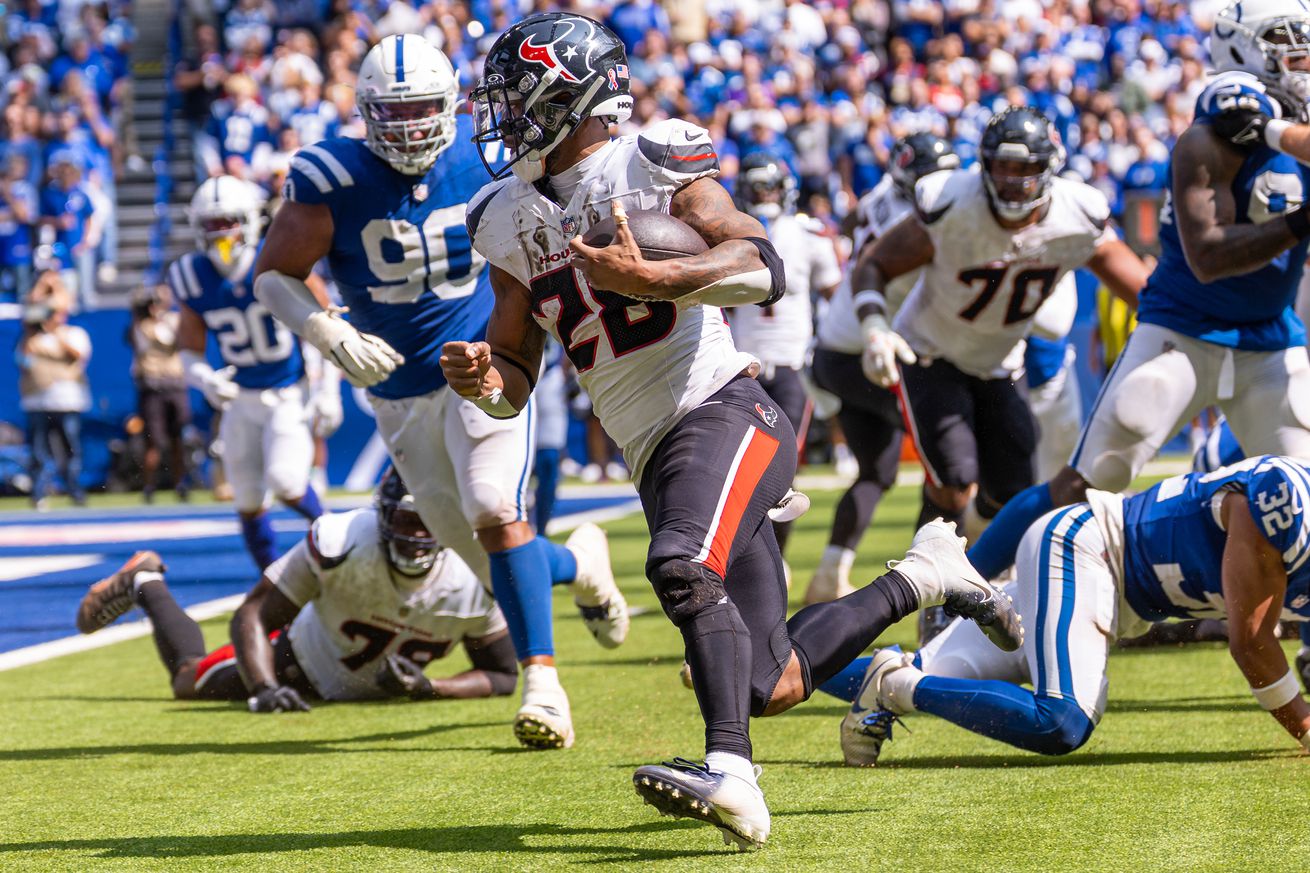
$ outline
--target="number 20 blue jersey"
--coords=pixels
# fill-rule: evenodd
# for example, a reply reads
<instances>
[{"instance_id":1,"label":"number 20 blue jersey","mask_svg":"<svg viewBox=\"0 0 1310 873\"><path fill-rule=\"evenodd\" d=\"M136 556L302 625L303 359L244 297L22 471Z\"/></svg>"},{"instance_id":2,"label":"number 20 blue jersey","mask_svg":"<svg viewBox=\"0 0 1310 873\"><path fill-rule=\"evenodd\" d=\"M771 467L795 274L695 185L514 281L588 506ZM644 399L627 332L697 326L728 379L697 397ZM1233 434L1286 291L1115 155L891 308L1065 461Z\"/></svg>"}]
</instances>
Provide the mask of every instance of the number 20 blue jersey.
<instances>
[{"instance_id":1,"label":"number 20 blue jersey","mask_svg":"<svg viewBox=\"0 0 1310 873\"><path fill-rule=\"evenodd\" d=\"M217 271L204 253L192 251L174 262L167 274L168 284L179 303L197 313L215 338L224 364L236 368L233 382L244 388L259 389L280 388L296 383L306 375L299 342L286 326L275 320L265 307L253 295L253 269L238 281L229 280Z\"/></svg>"},{"instance_id":2,"label":"number 20 blue jersey","mask_svg":"<svg viewBox=\"0 0 1310 873\"><path fill-rule=\"evenodd\" d=\"M1187 264L1173 216L1175 193L1170 180L1169 197L1161 213L1159 262L1143 291L1138 312L1139 322L1156 324L1211 343L1244 350L1277 351L1305 344L1305 328L1292 309L1310 243L1303 240L1256 271L1203 284ZM1310 170L1291 157L1261 145L1249 151L1231 187L1239 223L1264 223L1305 202ZM1196 123L1206 125L1219 110L1218 99L1227 94L1255 95L1266 112L1276 117L1282 114L1257 78L1247 73L1231 72L1218 75L1199 96L1195 111Z\"/></svg>"},{"instance_id":3,"label":"number 20 blue jersey","mask_svg":"<svg viewBox=\"0 0 1310 873\"><path fill-rule=\"evenodd\" d=\"M1207 474L1191 474L1169 478L1124 502L1124 595L1135 612L1145 619L1216 617L1224 615L1221 567L1227 532L1219 524L1222 497L1231 492L1244 493L1256 526L1281 553L1289 584L1284 601L1284 618L1310 618L1310 523L1310 468L1294 460L1261 455Z\"/></svg>"},{"instance_id":4,"label":"number 20 blue jersey","mask_svg":"<svg viewBox=\"0 0 1310 873\"><path fill-rule=\"evenodd\" d=\"M328 263L355 328L382 338L405 357L405 364L371 392L388 400L434 392L446 383L439 364L440 348L446 341L483 339L493 302L486 260L473 250L465 223L466 205L487 178L472 138L469 116L458 116L454 142L421 177L401 173L370 152L362 140L337 137L301 149L293 159L285 191L286 199L305 204L326 204L332 212L334 232Z\"/></svg>"}]
</instances>

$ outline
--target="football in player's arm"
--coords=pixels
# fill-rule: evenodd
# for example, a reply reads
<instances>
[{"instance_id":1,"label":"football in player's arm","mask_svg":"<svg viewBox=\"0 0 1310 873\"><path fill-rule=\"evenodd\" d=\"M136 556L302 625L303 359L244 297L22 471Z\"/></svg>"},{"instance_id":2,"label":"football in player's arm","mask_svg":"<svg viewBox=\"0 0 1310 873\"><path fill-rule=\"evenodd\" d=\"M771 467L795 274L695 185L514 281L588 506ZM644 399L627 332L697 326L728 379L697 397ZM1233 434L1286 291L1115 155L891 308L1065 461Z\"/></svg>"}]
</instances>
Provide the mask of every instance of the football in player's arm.
<instances>
[{"instance_id":1,"label":"football in player's arm","mask_svg":"<svg viewBox=\"0 0 1310 873\"><path fill-rule=\"evenodd\" d=\"M616 200L613 207L617 229L612 244L601 248L587 246L579 236L570 242L571 257L593 287L626 295L690 305L698 303L724 307L763 303L786 292L782 267L759 221L738 211L727 191L715 179L700 177L677 191L671 200L670 214L694 228L711 248L699 255L660 261L645 260L628 226L624 207ZM443 346L442 367L452 388L497 418L516 415L526 404L539 370L545 334L532 318L532 301L529 289L507 272L493 265L491 274L496 300L484 342L452 342ZM608 132L593 118L594 138L582 151L608 143Z\"/></svg>"}]
</instances>

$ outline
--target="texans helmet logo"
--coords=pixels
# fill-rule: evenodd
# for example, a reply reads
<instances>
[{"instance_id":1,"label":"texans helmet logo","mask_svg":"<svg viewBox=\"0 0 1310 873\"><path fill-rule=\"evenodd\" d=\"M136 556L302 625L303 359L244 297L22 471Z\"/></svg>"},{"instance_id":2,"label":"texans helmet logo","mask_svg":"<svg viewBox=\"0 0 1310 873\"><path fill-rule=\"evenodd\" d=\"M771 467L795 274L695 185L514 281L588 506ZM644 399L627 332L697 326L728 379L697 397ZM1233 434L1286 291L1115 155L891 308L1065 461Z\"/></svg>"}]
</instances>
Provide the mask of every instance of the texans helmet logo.
<instances>
[{"instance_id":1,"label":"texans helmet logo","mask_svg":"<svg viewBox=\"0 0 1310 873\"><path fill-rule=\"evenodd\" d=\"M567 81L576 83L581 81L555 56L554 43L542 45L533 44L533 37L529 36L519 47L518 53L520 58L526 61L540 64L548 69L558 70L561 77Z\"/></svg>"},{"instance_id":2,"label":"texans helmet logo","mask_svg":"<svg viewBox=\"0 0 1310 873\"><path fill-rule=\"evenodd\" d=\"M755 410L765 424L771 428L775 427L778 420L778 411L772 407L766 407L756 402Z\"/></svg>"}]
</instances>

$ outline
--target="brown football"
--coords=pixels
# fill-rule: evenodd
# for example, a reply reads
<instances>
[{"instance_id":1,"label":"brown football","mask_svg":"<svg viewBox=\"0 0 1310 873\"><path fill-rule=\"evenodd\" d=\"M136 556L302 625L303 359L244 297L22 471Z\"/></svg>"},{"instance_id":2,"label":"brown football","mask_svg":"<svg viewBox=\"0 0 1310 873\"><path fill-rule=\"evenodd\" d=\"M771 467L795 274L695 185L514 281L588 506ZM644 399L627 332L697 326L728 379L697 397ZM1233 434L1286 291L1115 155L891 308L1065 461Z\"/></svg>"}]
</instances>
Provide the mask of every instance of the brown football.
<instances>
[{"instance_id":1,"label":"brown football","mask_svg":"<svg viewBox=\"0 0 1310 873\"><path fill-rule=\"evenodd\" d=\"M680 220L666 213L654 210L635 210L628 212L629 228L644 257L649 260L663 260L697 255L706 251L708 246L695 230ZM615 230L614 220L611 216L592 226L582 239L585 244L595 247L604 247L611 243Z\"/></svg>"}]
</instances>

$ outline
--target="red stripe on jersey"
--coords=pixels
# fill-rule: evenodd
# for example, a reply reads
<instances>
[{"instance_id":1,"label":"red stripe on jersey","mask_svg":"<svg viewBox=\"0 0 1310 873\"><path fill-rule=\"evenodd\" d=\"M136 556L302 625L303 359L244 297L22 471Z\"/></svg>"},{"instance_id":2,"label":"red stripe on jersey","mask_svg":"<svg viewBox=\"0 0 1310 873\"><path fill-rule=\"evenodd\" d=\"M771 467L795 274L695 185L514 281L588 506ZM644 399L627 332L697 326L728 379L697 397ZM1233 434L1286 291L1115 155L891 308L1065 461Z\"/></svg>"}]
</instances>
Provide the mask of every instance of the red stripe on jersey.
<instances>
[{"instance_id":1,"label":"red stripe on jersey","mask_svg":"<svg viewBox=\"0 0 1310 873\"><path fill-rule=\"evenodd\" d=\"M682 161L688 161L710 159L717 159L717 154L712 151L711 152L688 156L680 156L671 154L667 155L670 159Z\"/></svg>"},{"instance_id":2,"label":"red stripe on jersey","mask_svg":"<svg viewBox=\"0 0 1310 873\"><path fill-rule=\"evenodd\" d=\"M723 578L726 572L726 566L739 525L757 486L775 455L779 444L778 440L755 428L752 436L728 489L728 493L715 529L708 554L702 563Z\"/></svg>"}]
</instances>

